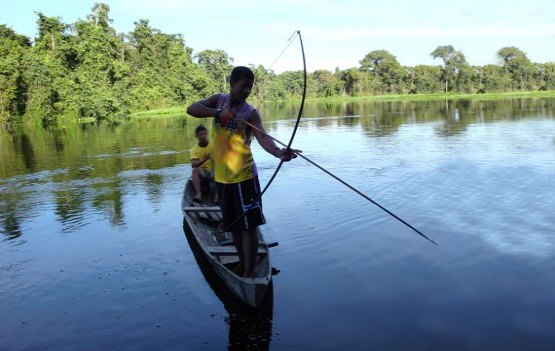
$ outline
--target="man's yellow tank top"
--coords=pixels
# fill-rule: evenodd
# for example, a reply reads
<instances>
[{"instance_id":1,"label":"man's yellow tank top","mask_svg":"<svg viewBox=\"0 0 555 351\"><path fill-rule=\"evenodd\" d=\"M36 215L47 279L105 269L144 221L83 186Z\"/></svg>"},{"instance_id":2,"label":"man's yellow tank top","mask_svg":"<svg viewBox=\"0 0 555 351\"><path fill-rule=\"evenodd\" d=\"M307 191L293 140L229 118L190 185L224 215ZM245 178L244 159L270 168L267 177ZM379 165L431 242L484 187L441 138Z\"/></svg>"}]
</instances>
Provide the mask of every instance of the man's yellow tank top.
<instances>
[{"instance_id":1,"label":"man's yellow tank top","mask_svg":"<svg viewBox=\"0 0 555 351\"><path fill-rule=\"evenodd\" d=\"M228 121L227 125L223 125L218 118L214 118L213 127L214 156L215 172L215 182L228 184L241 182L253 178L257 175L257 170L250 147L252 135L251 128L237 121ZM217 108L224 109L228 108L236 114L238 119L248 121L254 109L246 101L237 106L230 108L230 99L229 94L220 94L219 99L217 104Z\"/></svg>"}]
</instances>

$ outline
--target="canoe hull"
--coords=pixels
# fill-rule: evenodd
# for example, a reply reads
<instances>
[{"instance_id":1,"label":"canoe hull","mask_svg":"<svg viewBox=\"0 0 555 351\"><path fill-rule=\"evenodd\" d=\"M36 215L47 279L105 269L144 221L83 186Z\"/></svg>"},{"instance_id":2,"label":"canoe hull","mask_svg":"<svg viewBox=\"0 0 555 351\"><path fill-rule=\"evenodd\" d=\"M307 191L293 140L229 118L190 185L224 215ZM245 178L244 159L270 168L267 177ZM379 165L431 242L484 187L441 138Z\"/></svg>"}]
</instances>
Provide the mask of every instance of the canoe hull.
<instances>
[{"instance_id":1,"label":"canoe hull","mask_svg":"<svg viewBox=\"0 0 555 351\"><path fill-rule=\"evenodd\" d=\"M208 223L194 212L183 210L190 206L192 202L192 195L193 193L190 179L186 184L183 194L182 203L182 209L187 228L193 235L207 260L211 264L215 271L222 280L237 297L246 304L253 307L261 306L271 281L271 275L270 254L261 232L258 228L257 230L260 243L255 270L256 278L246 278L240 277L228 268L238 263L238 255L230 255L222 256L211 253L209 248L220 247L224 247L230 249L232 245L223 245L217 242L213 234L217 227L218 223ZM207 206L214 206L214 204L208 203Z\"/></svg>"}]
</instances>

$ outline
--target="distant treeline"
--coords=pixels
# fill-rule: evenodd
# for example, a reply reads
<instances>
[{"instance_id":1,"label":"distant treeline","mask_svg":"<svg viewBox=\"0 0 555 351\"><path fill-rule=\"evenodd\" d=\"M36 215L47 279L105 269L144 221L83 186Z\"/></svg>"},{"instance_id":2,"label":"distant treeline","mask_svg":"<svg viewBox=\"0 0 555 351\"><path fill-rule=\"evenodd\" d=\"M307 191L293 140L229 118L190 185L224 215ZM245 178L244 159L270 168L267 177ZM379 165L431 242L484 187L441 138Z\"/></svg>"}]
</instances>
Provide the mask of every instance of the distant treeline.
<instances>
[{"instance_id":1,"label":"distant treeline","mask_svg":"<svg viewBox=\"0 0 555 351\"><path fill-rule=\"evenodd\" d=\"M63 23L59 17L49 17L37 12L38 35L34 40L16 33L8 27L0 24L0 125L22 120L40 121L45 124L87 118L112 120L125 117L131 112L179 105L227 89L227 79L234 60L224 50L205 50L194 54L180 34L165 34L150 26L148 20L139 20L131 33L117 33L111 25L108 4L95 4L87 18L72 24ZM441 60L441 65L402 66L392 54L384 50L371 51L360 62L360 66L332 72L320 69L309 74L308 97L358 96L387 94L450 93L485 93L517 91L555 90L555 63L532 63L524 52L514 47L505 47L498 50L499 65L474 66L467 63L464 54L449 45L436 47L431 56ZM303 87L301 71L289 71L278 74L261 66L252 66L258 80L251 97L259 101L283 100L299 97Z\"/></svg>"}]
</instances>

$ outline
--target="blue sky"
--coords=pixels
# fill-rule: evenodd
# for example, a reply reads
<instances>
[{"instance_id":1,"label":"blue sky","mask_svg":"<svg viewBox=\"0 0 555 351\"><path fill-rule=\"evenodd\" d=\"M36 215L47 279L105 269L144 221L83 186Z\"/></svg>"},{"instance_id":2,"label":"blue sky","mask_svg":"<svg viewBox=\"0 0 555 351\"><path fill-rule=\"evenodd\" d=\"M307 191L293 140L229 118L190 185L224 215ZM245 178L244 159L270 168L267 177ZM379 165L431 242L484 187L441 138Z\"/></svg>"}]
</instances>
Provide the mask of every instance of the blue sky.
<instances>
[{"instance_id":1,"label":"blue sky","mask_svg":"<svg viewBox=\"0 0 555 351\"><path fill-rule=\"evenodd\" d=\"M284 46L288 38L295 29L300 29L303 35L309 70L343 68L357 66L360 59L370 50L385 49L394 54L403 65L440 63L428 55L437 45L450 44L463 51L471 64L497 63L495 52L503 46L516 46L528 53L530 59L536 62L555 61L555 0L501 1L490 0L442 1L431 0L405 1L344 0L340 1L313 0L251 1L240 0L224 1L156 0L105 0L110 6L114 27L119 31L131 31L134 21L143 18L149 19L152 26L168 33L181 33L187 42L196 52L210 48L224 48L235 60L235 64L262 64L268 67ZM50 16L58 16L70 23L87 15L95 1L66 0L31 1L27 0L6 1L0 0L0 22L23 34L34 37L36 30L34 11L40 11ZM299 46L291 46L273 68L277 71L302 68Z\"/></svg>"}]
</instances>

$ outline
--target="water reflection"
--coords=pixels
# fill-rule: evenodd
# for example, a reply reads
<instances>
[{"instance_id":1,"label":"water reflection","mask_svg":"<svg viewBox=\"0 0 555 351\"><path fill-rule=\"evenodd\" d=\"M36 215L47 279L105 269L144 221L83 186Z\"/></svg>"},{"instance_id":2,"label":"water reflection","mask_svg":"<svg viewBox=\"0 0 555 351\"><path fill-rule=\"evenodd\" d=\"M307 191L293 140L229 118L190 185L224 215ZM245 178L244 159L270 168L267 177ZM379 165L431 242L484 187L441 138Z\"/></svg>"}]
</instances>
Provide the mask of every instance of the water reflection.
<instances>
[{"instance_id":1,"label":"water reflection","mask_svg":"<svg viewBox=\"0 0 555 351\"><path fill-rule=\"evenodd\" d=\"M233 351L256 350L260 351L269 350L272 334L273 304L273 284L269 287L265 299L261 305L257 309L245 305L238 299L233 294L217 274L212 267L202 252L197 242L188 228L184 219L183 224L183 229L191 250L205 279L223 305L229 316L224 320L228 325L228 350Z\"/></svg>"},{"instance_id":2,"label":"water reflection","mask_svg":"<svg viewBox=\"0 0 555 351\"><path fill-rule=\"evenodd\" d=\"M407 123L407 115L410 115L413 121L421 122L436 121L442 119L448 119L457 108L461 113L461 117L472 117L482 114L484 123L502 120L515 120L529 117L535 115L550 118L555 117L555 99L547 98L514 99L492 100L440 100L418 101L381 101L369 100L361 98L360 100L338 101L327 102L311 101L306 102L303 116L307 118L329 116L350 116L359 115L367 117L384 116L396 116L399 124ZM258 106L264 119L271 120L293 118L299 109L296 102L276 102ZM474 118L465 120L471 122Z\"/></svg>"},{"instance_id":3,"label":"water reflection","mask_svg":"<svg viewBox=\"0 0 555 351\"><path fill-rule=\"evenodd\" d=\"M31 140L25 132L22 132L19 139L20 146L20 150L26 169L31 172L34 172L36 168L36 162L35 155Z\"/></svg>"},{"instance_id":4,"label":"water reflection","mask_svg":"<svg viewBox=\"0 0 555 351\"><path fill-rule=\"evenodd\" d=\"M11 210L7 209L1 217L1 222L5 235L10 239L15 239L21 236L22 234L20 223L18 218L15 214L15 210Z\"/></svg>"},{"instance_id":5,"label":"water reflection","mask_svg":"<svg viewBox=\"0 0 555 351\"><path fill-rule=\"evenodd\" d=\"M284 243L274 257L285 272L276 284L276 314L270 302L263 311L245 310L224 287L200 266L227 314L208 289L182 238L179 205L196 124L203 121L175 118L136 119L116 125L96 124L60 129L31 129L0 133L0 291L7 302L0 313L0 349L29 349L58 350L84 344L96 349L175 349L212 350L227 339L231 350L272 348L276 350L307 349L350 350L395 348L420 350L461 348L519 350L524 344L514 344L515 337L528 343L528 349L553 349L555 340L548 326L554 325L554 236L555 180L554 99L490 101L352 102L325 103L308 102L296 142L308 154L441 243L436 251L372 207L367 207L354 195L301 161L288 164L267 194L268 237ZM288 138L293 120L282 120L296 115L296 104L282 103L260 107L268 129L280 139ZM263 183L275 168L275 160L253 143Z\"/></svg>"},{"instance_id":6,"label":"water reflection","mask_svg":"<svg viewBox=\"0 0 555 351\"><path fill-rule=\"evenodd\" d=\"M2 193L0 200L2 231L9 237L18 237L23 233L20 223L34 213L46 210L43 201L36 201L37 197L53 198L54 212L65 231L71 231L86 224L86 210L91 207L103 213L112 226L121 228L125 223L123 200L128 184L121 177L122 172L137 170L143 178L147 202L155 209L160 208L161 193L164 186L164 177L156 171L188 162L188 150L194 142L194 128L203 121L175 117L167 118L135 119L117 124L86 124L59 129L31 128L0 132L0 189ZM358 133L357 127L363 136L370 139L399 135L401 127L431 122L430 128L437 137L444 139L465 134L471 125L484 124L525 119L553 119L555 115L555 99L535 99L514 99L483 101L474 100L416 101L382 101L360 100L323 102L311 101L306 103L304 123L323 131L344 128ZM296 116L297 103L279 102L260 106L263 118L268 121ZM268 122L268 128L272 133L277 124Z\"/></svg>"},{"instance_id":7,"label":"water reflection","mask_svg":"<svg viewBox=\"0 0 555 351\"><path fill-rule=\"evenodd\" d=\"M104 213L112 226L116 227L125 225L124 214L123 207L124 209L122 186L121 181L119 178L117 181L111 182L108 191L99 192L93 199L93 206L100 212Z\"/></svg>"},{"instance_id":8,"label":"water reflection","mask_svg":"<svg viewBox=\"0 0 555 351\"><path fill-rule=\"evenodd\" d=\"M22 224L25 219L28 218L32 211L32 207L30 203L24 201L26 194L19 192L2 191L0 193L0 234L4 234L8 240L19 238L23 233Z\"/></svg>"},{"instance_id":9,"label":"water reflection","mask_svg":"<svg viewBox=\"0 0 555 351\"><path fill-rule=\"evenodd\" d=\"M64 150L65 146L62 136L62 132L60 129L57 129L53 130L53 141L55 148L56 152L58 156L62 155Z\"/></svg>"},{"instance_id":10,"label":"water reflection","mask_svg":"<svg viewBox=\"0 0 555 351\"><path fill-rule=\"evenodd\" d=\"M70 232L80 227L83 220L84 220L85 202L85 190L69 189L71 190L60 190L54 192L55 204L55 212L61 222L64 232Z\"/></svg>"},{"instance_id":11,"label":"water reflection","mask_svg":"<svg viewBox=\"0 0 555 351\"><path fill-rule=\"evenodd\" d=\"M146 175L145 183L147 194L147 198L150 203L155 204L159 204L161 200L163 185L163 177L159 174L154 173L150 173Z\"/></svg>"}]
</instances>

